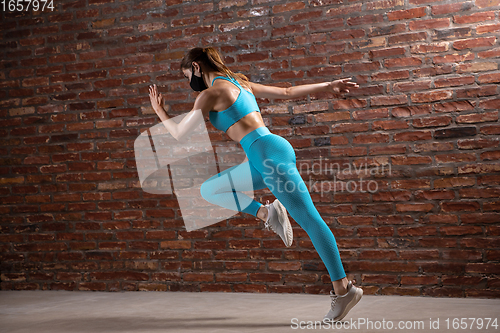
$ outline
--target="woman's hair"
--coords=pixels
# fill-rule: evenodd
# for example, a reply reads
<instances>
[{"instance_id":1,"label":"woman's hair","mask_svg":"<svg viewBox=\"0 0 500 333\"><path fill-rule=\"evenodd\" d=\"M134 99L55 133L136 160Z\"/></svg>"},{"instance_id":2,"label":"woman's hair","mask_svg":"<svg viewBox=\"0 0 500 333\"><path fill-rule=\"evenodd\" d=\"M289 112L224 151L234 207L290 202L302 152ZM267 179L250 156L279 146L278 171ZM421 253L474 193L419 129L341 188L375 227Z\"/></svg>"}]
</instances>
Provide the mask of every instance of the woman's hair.
<instances>
[{"instance_id":1,"label":"woman's hair","mask_svg":"<svg viewBox=\"0 0 500 333\"><path fill-rule=\"evenodd\" d=\"M249 87L248 81L249 82L248 78L244 75L240 73L235 73L230 70L224 63L219 53L215 48L211 47L201 48L202 47L197 47L188 51L188 52L184 57L181 62L181 70L188 69L192 69L192 64L194 61L198 63L202 64L207 68L224 73L224 74L237 80L245 86Z\"/></svg>"}]
</instances>

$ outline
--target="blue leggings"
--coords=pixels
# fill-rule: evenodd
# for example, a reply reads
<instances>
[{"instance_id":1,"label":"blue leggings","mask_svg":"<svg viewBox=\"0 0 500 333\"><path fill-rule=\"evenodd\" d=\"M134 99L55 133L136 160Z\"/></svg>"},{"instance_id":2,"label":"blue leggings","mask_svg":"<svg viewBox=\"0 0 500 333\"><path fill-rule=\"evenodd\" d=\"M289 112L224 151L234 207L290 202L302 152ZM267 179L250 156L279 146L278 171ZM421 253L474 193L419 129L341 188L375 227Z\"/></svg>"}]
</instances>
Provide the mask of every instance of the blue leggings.
<instances>
[{"instance_id":1,"label":"blue leggings","mask_svg":"<svg viewBox=\"0 0 500 333\"><path fill-rule=\"evenodd\" d=\"M240 143L248 158L247 162L237 165L211 177L202 184L200 190L204 199L211 203L225 208L244 212L256 216L259 209L263 205L240 191L246 191L262 189L267 187L273 194L286 208L292 218L305 230L326 267L332 281L339 280L346 276L333 233L317 211L306 186L296 166L296 159L295 152L291 144L284 138L270 132L267 127L259 127L245 136ZM248 176L248 168L252 177L237 176L242 173L244 167ZM231 174L231 182L227 181L228 177L221 177L222 174L226 175Z\"/></svg>"}]
</instances>

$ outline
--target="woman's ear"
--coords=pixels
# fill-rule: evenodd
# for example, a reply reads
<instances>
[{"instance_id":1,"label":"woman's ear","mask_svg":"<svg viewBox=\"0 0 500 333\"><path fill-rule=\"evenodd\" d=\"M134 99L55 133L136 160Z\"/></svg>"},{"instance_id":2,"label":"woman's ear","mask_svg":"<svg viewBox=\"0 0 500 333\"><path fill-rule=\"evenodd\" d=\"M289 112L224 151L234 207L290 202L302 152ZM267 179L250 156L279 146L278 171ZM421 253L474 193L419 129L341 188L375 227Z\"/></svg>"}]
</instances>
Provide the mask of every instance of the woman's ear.
<instances>
[{"instance_id":1,"label":"woman's ear","mask_svg":"<svg viewBox=\"0 0 500 333\"><path fill-rule=\"evenodd\" d=\"M192 65L194 69L194 72L191 74L194 75L196 73L200 74L195 76L202 76L201 73L201 69L200 65L196 62L192 62Z\"/></svg>"}]
</instances>

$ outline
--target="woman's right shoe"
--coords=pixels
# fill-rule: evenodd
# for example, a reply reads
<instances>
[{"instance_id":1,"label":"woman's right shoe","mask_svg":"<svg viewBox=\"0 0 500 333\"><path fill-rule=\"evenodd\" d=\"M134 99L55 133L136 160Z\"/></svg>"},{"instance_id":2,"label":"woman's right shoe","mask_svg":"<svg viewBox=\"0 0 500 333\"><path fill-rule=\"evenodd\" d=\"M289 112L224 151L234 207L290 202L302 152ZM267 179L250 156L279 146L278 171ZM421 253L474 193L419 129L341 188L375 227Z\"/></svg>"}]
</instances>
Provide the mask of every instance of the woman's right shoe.
<instances>
[{"instance_id":1,"label":"woman's right shoe","mask_svg":"<svg viewBox=\"0 0 500 333\"><path fill-rule=\"evenodd\" d=\"M332 300L331 307L329 311L325 316L323 320L334 321L339 321L343 319L347 314L353 306L354 307L358 302L361 298L363 294L363 290L360 288L354 286L350 280L347 287L347 293L343 295L336 295L330 290L330 296Z\"/></svg>"},{"instance_id":2,"label":"woman's right shoe","mask_svg":"<svg viewBox=\"0 0 500 333\"><path fill-rule=\"evenodd\" d=\"M271 205L268 199L265 206L268 210L268 217L265 223L265 228L269 230L270 228L281 237L287 247L291 247L293 240L293 230L288 218L288 215L285 207L281 203L277 198Z\"/></svg>"}]
</instances>

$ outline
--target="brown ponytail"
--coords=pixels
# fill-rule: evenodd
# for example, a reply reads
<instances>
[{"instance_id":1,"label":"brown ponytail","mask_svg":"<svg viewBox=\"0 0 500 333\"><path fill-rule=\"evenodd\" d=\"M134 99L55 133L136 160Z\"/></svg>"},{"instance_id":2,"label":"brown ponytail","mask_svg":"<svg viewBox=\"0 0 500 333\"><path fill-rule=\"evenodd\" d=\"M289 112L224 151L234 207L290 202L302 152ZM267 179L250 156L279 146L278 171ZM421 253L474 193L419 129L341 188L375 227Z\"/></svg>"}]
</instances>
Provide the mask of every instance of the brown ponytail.
<instances>
[{"instance_id":1,"label":"brown ponytail","mask_svg":"<svg viewBox=\"0 0 500 333\"><path fill-rule=\"evenodd\" d=\"M186 69L191 69L192 63L194 61L204 64L208 68L223 73L227 76L235 79L239 81L245 87L249 88L248 79L246 76L240 73L235 73L230 70L224 63L219 53L214 47L198 48L200 47L189 50L188 52L184 57L181 62L181 70Z\"/></svg>"}]
</instances>

